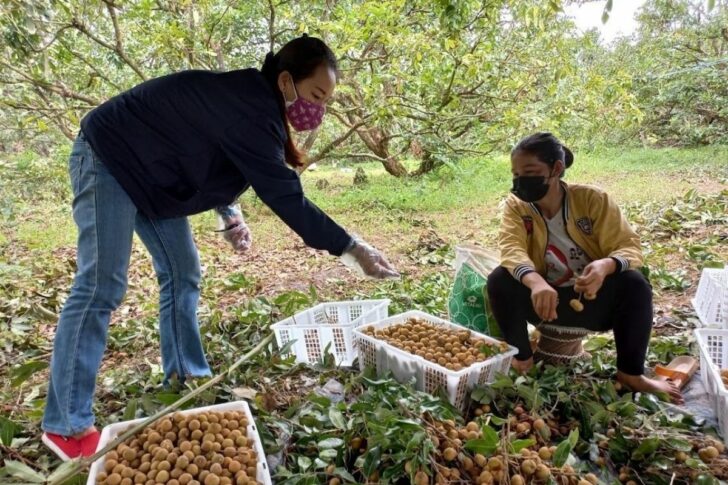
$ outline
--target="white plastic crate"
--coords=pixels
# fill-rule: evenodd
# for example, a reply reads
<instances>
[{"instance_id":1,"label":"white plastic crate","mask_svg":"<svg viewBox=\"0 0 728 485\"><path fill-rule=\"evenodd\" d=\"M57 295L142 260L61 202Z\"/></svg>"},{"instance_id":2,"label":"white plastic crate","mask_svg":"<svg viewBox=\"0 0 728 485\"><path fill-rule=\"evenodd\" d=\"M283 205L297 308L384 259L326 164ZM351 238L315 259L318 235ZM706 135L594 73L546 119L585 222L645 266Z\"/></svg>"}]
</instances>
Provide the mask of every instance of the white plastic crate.
<instances>
[{"instance_id":1,"label":"white plastic crate","mask_svg":"<svg viewBox=\"0 0 728 485\"><path fill-rule=\"evenodd\" d=\"M445 390L451 404L463 411L468 403L469 393L474 387L493 382L497 373L508 371L513 356L517 354L517 348L510 346L507 352L496 355L482 362L478 362L459 371L453 371L373 337L362 333L363 327L359 327L354 333L357 342L360 368L374 367L379 376L390 370L398 382L410 382L414 377L416 389L434 394L441 388ZM380 329L406 322L409 318L415 318L461 332L463 327L443 319L418 311L409 311L366 326ZM488 342L500 344L498 340L471 330L472 335Z\"/></svg>"},{"instance_id":2,"label":"white plastic crate","mask_svg":"<svg viewBox=\"0 0 728 485\"><path fill-rule=\"evenodd\" d=\"M715 411L718 420L720 431L724 441L728 444L728 391L722 381L720 371L728 368L728 329L704 328L695 330L696 339L698 343L700 355L700 368L701 378L709 395L712 406Z\"/></svg>"},{"instance_id":3,"label":"white plastic crate","mask_svg":"<svg viewBox=\"0 0 728 485\"><path fill-rule=\"evenodd\" d=\"M707 327L728 328L728 268L719 269L709 268L705 268L702 273L696 294L692 301L693 306L700 320L702 326Z\"/></svg>"},{"instance_id":4,"label":"white plastic crate","mask_svg":"<svg viewBox=\"0 0 728 485\"><path fill-rule=\"evenodd\" d=\"M237 401L222 404L201 407L180 411L183 415L192 414L203 412L221 412L232 411L243 412L248 419L247 438L253 441L253 448L257 455L257 472L256 479L258 484L267 485L273 485L266 460L266 456L259 436L255 425L254 418L246 401ZM141 418L108 425L102 430L98 447L99 450L126 430L129 426L143 422L145 418ZM94 462L91 467L88 476L87 485L95 485L98 473L103 470L104 457Z\"/></svg>"},{"instance_id":5,"label":"white plastic crate","mask_svg":"<svg viewBox=\"0 0 728 485\"><path fill-rule=\"evenodd\" d=\"M336 364L343 366L351 366L356 356L356 351L352 331L360 325L381 320L387 317L390 299L370 300L333 302L323 303L296 314L271 326L280 349L293 340L291 353L295 354L297 362L314 363L323 359L325 349L329 346L329 351L334 355Z\"/></svg>"}]
</instances>

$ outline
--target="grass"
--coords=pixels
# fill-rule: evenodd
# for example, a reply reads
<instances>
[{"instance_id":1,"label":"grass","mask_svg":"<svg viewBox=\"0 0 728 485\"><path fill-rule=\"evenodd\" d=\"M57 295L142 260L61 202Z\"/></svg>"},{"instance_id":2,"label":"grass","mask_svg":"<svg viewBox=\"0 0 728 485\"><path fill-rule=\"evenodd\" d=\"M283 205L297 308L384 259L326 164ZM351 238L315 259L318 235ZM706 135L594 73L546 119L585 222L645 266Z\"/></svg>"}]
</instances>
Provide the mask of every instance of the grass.
<instances>
[{"instance_id":1,"label":"grass","mask_svg":"<svg viewBox=\"0 0 728 485\"><path fill-rule=\"evenodd\" d=\"M375 162L355 165L364 168L370 183L358 187L353 185L353 170L350 166L342 167L323 165L302 177L307 196L344 225L354 227L364 235L377 231L390 234L413 224L433 222L446 229L467 224L477 231L483 229L492 230L499 200L507 194L511 183L508 155L496 155L486 158L466 159L454 167L442 167L437 172L413 179L396 179L385 172L381 165ZM699 148L625 149L603 148L592 152L577 153L575 163L565 177L566 182L596 184L608 191L621 203L664 199L697 187L711 192L725 186L728 179L728 146L711 146ZM16 200L14 209L17 219L13 225L18 239L30 248L42 250L73 244L75 240L75 228L71 219L68 189L58 185L67 183L67 176L59 165L64 163L65 150L44 168L26 154L17 157L15 171L26 176L15 176L14 183L37 187L39 182L46 192L22 192ZM242 201L249 220L262 228L262 233L281 232L282 225L265 206L250 193L244 196ZM214 226L214 214L210 212L192 217L193 226L199 231L210 231ZM32 174L41 170L43 174L33 183ZM317 188L321 180L329 182L325 188Z\"/></svg>"}]
</instances>

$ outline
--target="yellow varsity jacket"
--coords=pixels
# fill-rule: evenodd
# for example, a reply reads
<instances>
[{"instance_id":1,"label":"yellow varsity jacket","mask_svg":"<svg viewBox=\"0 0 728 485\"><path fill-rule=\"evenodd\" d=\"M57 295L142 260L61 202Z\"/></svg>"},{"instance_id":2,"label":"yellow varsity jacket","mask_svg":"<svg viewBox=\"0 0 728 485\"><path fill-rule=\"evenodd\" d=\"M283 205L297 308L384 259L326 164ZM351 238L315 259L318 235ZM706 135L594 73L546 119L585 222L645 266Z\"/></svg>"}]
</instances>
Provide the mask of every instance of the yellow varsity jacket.
<instances>
[{"instance_id":1,"label":"yellow varsity jacket","mask_svg":"<svg viewBox=\"0 0 728 485\"><path fill-rule=\"evenodd\" d=\"M631 268L636 269L642 266L643 258L639 237L631 227L614 201L603 191L593 186L581 185L569 185L562 181L565 192L562 214L568 236L593 260L610 257L617 261L617 271L624 271ZM536 271L545 277L546 271L544 261L548 235L546 223L538 207L533 203L523 202L512 194L506 199L499 235L499 243L501 255L501 264L519 281L529 272Z\"/></svg>"}]
</instances>

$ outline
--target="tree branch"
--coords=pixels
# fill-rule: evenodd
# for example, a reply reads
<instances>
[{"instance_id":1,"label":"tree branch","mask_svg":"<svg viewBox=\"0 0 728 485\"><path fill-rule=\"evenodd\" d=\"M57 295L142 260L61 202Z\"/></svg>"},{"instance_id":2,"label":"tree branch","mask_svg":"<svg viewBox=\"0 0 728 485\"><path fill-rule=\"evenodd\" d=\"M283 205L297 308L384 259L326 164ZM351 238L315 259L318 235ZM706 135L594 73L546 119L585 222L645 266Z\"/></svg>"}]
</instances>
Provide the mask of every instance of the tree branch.
<instances>
[{"instance_id":1,"label":"tree branch","mask_svg":"<svg viewBox=\"0 0 728 485\"><path fill-rule=\"evenodd\" d=\"M64 40L59 40L60 44L71 54L82 62L87 66L102 79L119 91L123 88L113 81L100 70L90 61L81 54L73 50Z\"/></svg>"},{"instance_id":2,"label":"tree branch","mask_svg":"<svg viewBox=\"0 0 728 485\"><path fill-rule=\"evenodd\" d=\"M388 160L371 153L346 153L341 156L341 158L365 159L370 159L375 160L381 162L387 162Z\"/></svg>"},{"instance_id":3,"label":"tree branch","mask_svg":"<svg viewBox=\"0 0 728 485\"><path fill-rule=\"evenodd\" d=\"M101 102L94 98L76 92L71 90L61 83L52 83L48 81L36 79L26 74L13 66L3 62L0 65L1 66L15 73L25 80L25 83L35 86L60 95L65 98L70 98L85 102L92 105L97 105Z\"/></svg>"},{"instance_id":4,"label":"tree branch","mask_svg":"<svg viewBox=\"0 0 728 485\"><path fill-rule=\"evenodd\" d=\"M76 18L72 20L73 27L101 46L116 53L142 80L146 80L146 77L139 67L127 55L124 50L121 36L121 32L113 4L105 0L108 11L111 17L115 33L115 46L93 34L83 22Z\"/></svg>"},{"instance_id":5,"label":"tree branch","mask_svg":"<svg viewBox=\"0 0 728 485\"><path fill-rule=\"evenodd\" d=\"M333 150L340 145L349 138L356 132L358 128L366 124L367 119L363 119L356 124L351 127L343 134L331 142L325 147L318 152L314 157L312 157L306 165L306 167L311 164L319 161L324 158Z\"/></svg>"},{"instance_id":6,"label":"tree branch","mask_svg":"<svg viewBox=\"0 0 728 485\"><path fill-rule=\"evenodd\" d=\"M268 18L269 23L268 28L269 26L269 51L274 51L276 35L275 32L275 8L272 0L268 0L269 14L269 20Z\"/></svg>"}]
</instances>

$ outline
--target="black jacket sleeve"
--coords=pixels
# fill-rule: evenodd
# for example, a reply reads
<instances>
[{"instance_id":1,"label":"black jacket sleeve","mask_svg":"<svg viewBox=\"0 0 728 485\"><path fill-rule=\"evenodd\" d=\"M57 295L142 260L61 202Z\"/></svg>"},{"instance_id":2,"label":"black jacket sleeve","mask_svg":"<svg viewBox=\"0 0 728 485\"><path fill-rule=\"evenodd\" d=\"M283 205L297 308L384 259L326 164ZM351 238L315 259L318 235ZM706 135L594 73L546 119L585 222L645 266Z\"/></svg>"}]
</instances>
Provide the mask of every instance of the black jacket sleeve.
<instances>
[{"instance_id":1,"label":"black jacket sleeve","mask_svg":"<svg viewBox=\"0 0 728 485\"><path fill-rule=\"evenodd\" d=\"M351 241L351 236L327 215L305 197L298 174L284 163L284 146L285 134L279 122L261 117L256 118L244 118L226 130L222 142L223 151L242 173L261 200L285 223L302 238L307 245L313 248L326 250L333 255L340 256Z\"/></svg>"}]
</instances>

